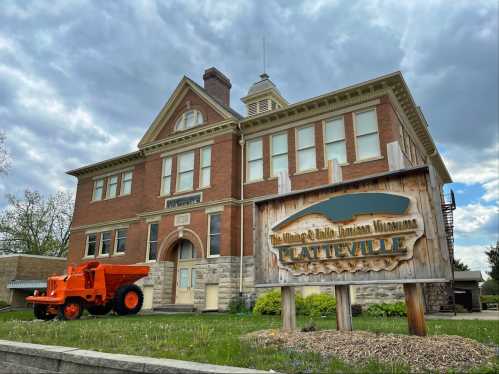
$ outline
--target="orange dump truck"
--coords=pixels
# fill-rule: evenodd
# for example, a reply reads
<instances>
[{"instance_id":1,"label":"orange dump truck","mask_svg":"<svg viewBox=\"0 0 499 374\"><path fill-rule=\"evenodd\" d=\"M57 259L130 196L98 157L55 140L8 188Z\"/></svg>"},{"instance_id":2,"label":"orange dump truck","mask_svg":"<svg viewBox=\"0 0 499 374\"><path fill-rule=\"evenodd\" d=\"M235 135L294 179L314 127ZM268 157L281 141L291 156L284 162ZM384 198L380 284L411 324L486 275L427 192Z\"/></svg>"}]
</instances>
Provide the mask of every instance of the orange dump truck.
<instances>
[{"instance_id":1,"label":"orange dump truck","mask_svg":"<svg viewBox=\"0 0 499 374\"><path fill-rule=\"evenodd\" d=\"M25 299L34 304L34 314L38 319L49 320L55 317L64 320L74 320L79 318L85 308L91 315L104 315L113 310L119 315L137 314L140 310L143 302L143 292L134 282L148 275L149 271L149 266L102 264L96 261L90 261L77 267L69 266L66 275L48 277L46 293L41 294L37 291Z\"/></svg>"}]
</instances>

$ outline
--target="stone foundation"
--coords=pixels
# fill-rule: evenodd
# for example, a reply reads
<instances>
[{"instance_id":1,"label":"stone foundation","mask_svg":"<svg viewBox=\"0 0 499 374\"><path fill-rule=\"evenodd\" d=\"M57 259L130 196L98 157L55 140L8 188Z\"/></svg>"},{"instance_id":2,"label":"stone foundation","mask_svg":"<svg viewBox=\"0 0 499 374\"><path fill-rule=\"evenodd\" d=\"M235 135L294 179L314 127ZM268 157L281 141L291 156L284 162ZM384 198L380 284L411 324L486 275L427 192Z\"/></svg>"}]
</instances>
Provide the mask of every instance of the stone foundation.
<instances>
[{"instance_id":1,"label":"stone foundation","mask_svg":"<svg viewBox=\"0 0 499 374\"><path fill-rule=\"evenodd\" d=\"M448 283L432 283L430 284L425 284L423 287L423 291L425 304L425 308L427 313L432 313L439 312L441 307L449 304L450 291Z\"/></svg>"},{"instance_id":2,"label":"stone foundation","mask_svg":"<svg viewBox=\"0 0 499 374\"><path fill-rule=\"evenodd\" d=\"M364 306L370 304L389 303L400 302L405 300L403 288L402 284L395 284L391 285L363 285L351 286L352 304L359 304Z\"/></svg>"}]
</instances>

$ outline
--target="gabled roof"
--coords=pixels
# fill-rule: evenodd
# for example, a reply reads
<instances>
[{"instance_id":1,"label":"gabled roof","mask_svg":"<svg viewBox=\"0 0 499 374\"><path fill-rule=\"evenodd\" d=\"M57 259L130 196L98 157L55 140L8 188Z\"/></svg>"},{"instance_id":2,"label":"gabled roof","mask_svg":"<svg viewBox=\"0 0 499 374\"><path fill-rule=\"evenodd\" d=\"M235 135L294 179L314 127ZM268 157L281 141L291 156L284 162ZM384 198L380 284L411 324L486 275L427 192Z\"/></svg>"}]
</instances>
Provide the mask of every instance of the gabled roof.
<instances>
[{"instance_id":1,"label":"gabled roof","mask_svg":"<svg viewBox=\"0 0 499 374\"><path fill-rule=\"evenodd\" d=\"M207 93L202 87L186 76L184 76L181 80L169 99L158 114L139 143L137 147L142 148L149 143L153 142L161 130L164 125L172 115L175 109L177 104L185 94L188 89L192 89L202 99L206 102L225 119L233 119L237 121L242 117L234 110L222 104L212 96Z\"/></svg>"},{"instance_id":2,"label":"gabled roof","mask_svg":"<svg viewBox=\"0 0 499 374\"><path fill-rule=\"evenodd\" d=\"M457 281L473 281L482 282L483 280L482 275L480 271L455 271L454 274L454 280Z\"/></svg>"}]
</instances>

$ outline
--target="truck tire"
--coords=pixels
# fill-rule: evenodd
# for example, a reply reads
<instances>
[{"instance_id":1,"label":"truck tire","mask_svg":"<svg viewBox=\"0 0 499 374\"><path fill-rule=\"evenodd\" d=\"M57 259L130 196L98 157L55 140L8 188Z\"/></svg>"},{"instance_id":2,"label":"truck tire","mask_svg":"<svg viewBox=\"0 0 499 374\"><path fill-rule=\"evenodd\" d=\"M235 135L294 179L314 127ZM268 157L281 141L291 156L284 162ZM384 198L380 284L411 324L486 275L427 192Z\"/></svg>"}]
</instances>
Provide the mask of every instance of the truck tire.
<instances>
[{"instance_id":1,"label":"truck tire","mask_svg":"<svg viewBox=\"0 0 499 374\"><path fill-rule=\"evenodd\" d=\"M58 316L58 320L75 320L81 317L83 311L83 307L82 302L78 299L68 299L64 304L59 307Z\"/></svg>"},{"instance_id":2,"label":"truck tire","mask_svg":"<svg viewBox=\"0 0 499 374\"><path fill-rule=\"evenodd\" d=\"M35 303L33 307L34 314L36 318L42 320L47 321L51 320L55 318L55 314L49 314L48 311L48 305L46 304L39 304Z\"/></svg>"},{"instance_id":3,"label":"truck tire","mask_svg":"<svg viewBox=\"0 0 499 374\"><path fill-rule=\"evenodd\" d=\"M137 286L133 284L125 285L118 288L115 295L114 302L114 309L118 315L122 315L137 314L140 310L142 306L143 302L143 294L141 289Z\"/></svg>"},{"instance_id":4,"label":"truck tire","mask_svg":"<svg viewBox=\"0 0 499 374\"><path fill-rule=\"evenodd\" d=\"M87 307L88 312L92 315L96 316L105 315L109 313L112 309L112 303L106 303L108 304L100 305L94 305Z\"/></svg>"}]
</instances>

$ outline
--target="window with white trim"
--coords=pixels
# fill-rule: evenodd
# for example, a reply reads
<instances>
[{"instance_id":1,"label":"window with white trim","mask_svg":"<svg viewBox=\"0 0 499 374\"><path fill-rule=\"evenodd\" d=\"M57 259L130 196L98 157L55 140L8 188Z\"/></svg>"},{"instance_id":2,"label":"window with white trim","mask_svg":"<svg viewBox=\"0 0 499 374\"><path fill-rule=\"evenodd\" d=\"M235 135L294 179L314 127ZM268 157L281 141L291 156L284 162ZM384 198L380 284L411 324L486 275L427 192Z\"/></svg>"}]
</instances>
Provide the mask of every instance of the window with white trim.
<instances>
[{"instance_id":1,"label":"window with white trim","mask_svg":"<svg viewBox=\"0 0 499 374\"><path fill-rule=\"evenodd\" d=\"M339 164L344 164L347 162L346 147L345 134L344 121L343 117L325 121L324 140L325 146L326 164L327 166L327 161L335 159L337 160Z\"/></svg>"},{"instance_id":2,"label":"window with white trim","mask_svg":"<svg viewBox=\"0 0 499 374\"><path fill-rule=\"evenodd\" d=\"M315 125L304 127L297 129L296 134L297 163L296 171L298 172L306 171L316 169L316 160L315 137Z\"/></svg>"},{"instance_id":3,"label":"window with white trim","mask_svg":"<svg viewBox=\"0 0 499 374\"><path fill-rule=\"evenodd\" d=\"M161 195L169 195L171 192L171 184L172 162L172 157L167 157L163 159L162 166L162 174L161 191Z\"/></svg>"},{"instance_id":4,"label":"window with white trim","mask_svg":"<svg viewBox=\"0 0 499 374\"><path fill-rule=\"evenodd\" d=\"M207 147L201 148L200 153L200 180L199 187L203 188L204 187L210 187L211 171L211 146Z\"/></svg>"},{"instance_id":5,"label":"window with white trim","mask_svg":"<svg viewBox=\"0 0 499 374\"><path fill-rule=\"evenodd\" d=\"M193 127L203 124L204 120L203 116L201 112L197 110L190 110L185 112L184 112L177 121L175 128L176 131L180 131L192 128Z\"/></svg>"},{"instance_id":6,"label":"window with white trim","mask_svg":"<svg viewBox=\"0 0 499 374\"><path fill-rule=\"evenodd\" d=\"M208 215L209 220L208 225L208 256L220 256L220 249L221 227L221 213L217 213Z\"/></svg>"},{"instance_id":7,"label":"window with white trim","mask_svg":"<svg viewBox=\"0 0 499 374\"><path fill-rule=\"evenodd\" d=\"M97 247L97 235L94 233L87 235L86 246L85 253L85 257L91 257L95 256Z\"/></svg>"},{"instance_id":8,"label":"window with white trim","mask_svg":"<svg viewBox=\"0 0 499 374\"><path fill-rule=\"evenodd\" d=\"M247 181L255 181L263 179L263 142L261 138L253 140L247 141Z\"/></svg>"},{"instance_id":9,"label":"window with white trim","mask_svg":"<svg viewBox=\"0 0 499 374\"><path fill-rule=\"evenodd\" d=\"M147 261L154 261L157 259L158 239L158 227L159 227L158 223L151 223L149 226L148 234L147 249Z\"/></svg>"},{"instance_id":10,"label":"window with white trim","mask_svg":"<svg viewBox=\"0 0 499 374\"><path fill-rule=\"evenodd\" d=\"M277 176L280 171L288 171L288 146L287 133L280 133L282 134L271 135L271 176Z\"/></svg>"},{"instance_id":11,"label":"window with white trim","mask_svg":"<svg viewBox=\"0 0 499 374\"><path fill-rule=\"evenodd\" d=\"M194 172L194 151L180 154L177 159L178 159L177 170L178 170L177 177L177 192L188 191L193 190Z\"/></svg>"},{"instance_id":12,"label":"window with white trim","mask_svg":"<svg viewBox=\"0 0 499 374\"><path fill-rule=\"evenodd\" d=\"M94 181L93 197L92 198L93 201L97 201L102 200L103 196L104 183L104 179L102 178L103 179L98 179Z\"/></svg>"},{"instance_id":13,"label":"window with white trim","mask_svg":"<svg viewBox=\"0 0 499 374\"><path fill-rule=\"evenodd\" d=\"M122 174L121 191L120 195L126 195L131 194L133 177L133 173L132 171L128 171L123 173Z\"/></svg>"},{"instance_id":14,"label":"window with white trim","mask_svg":"<svg viewBox=\"0 0 499 374\"><path fill-rule=\"evenodd\" d=\"M122 229L117 229L116 231L115 246L115 254L125 253L126 249L126 245L128 229L124 228Z\"/></svg>"},{"instance_id":15,"label":"window with white trim","mask_svg":"<svg viewBox=\"0 0 499 374\"><path fill-rule=\"evenodd\" d=\"M117 174L113 176L109 177L108 180L106 195L106 198L113 198L117 196L118 178Z\"/></svg>"},{"instance_id":16,"label":"window with white trim","mask_svg":"<svg viewBox=\"0 0 499 374\"><path fill-rule=\"evenodd\" d=\"M355 113L355 125L356 143L357 159L361 160L373 158L380 156L380 150L377 119L376 110L372 109L367 111Z\"/></svg>"},{"instance_id":17,"label":"window with white trim","mask_svg":"<svg viewBox=\"0 0 499 374\"><path fill-rule=\"evenodd\" d=\"M108 256L110 252L111 246L112 237L112 233L111 231L101 232L100 248L99 253L100 256Z\"/></svg>"}]
</instances>

